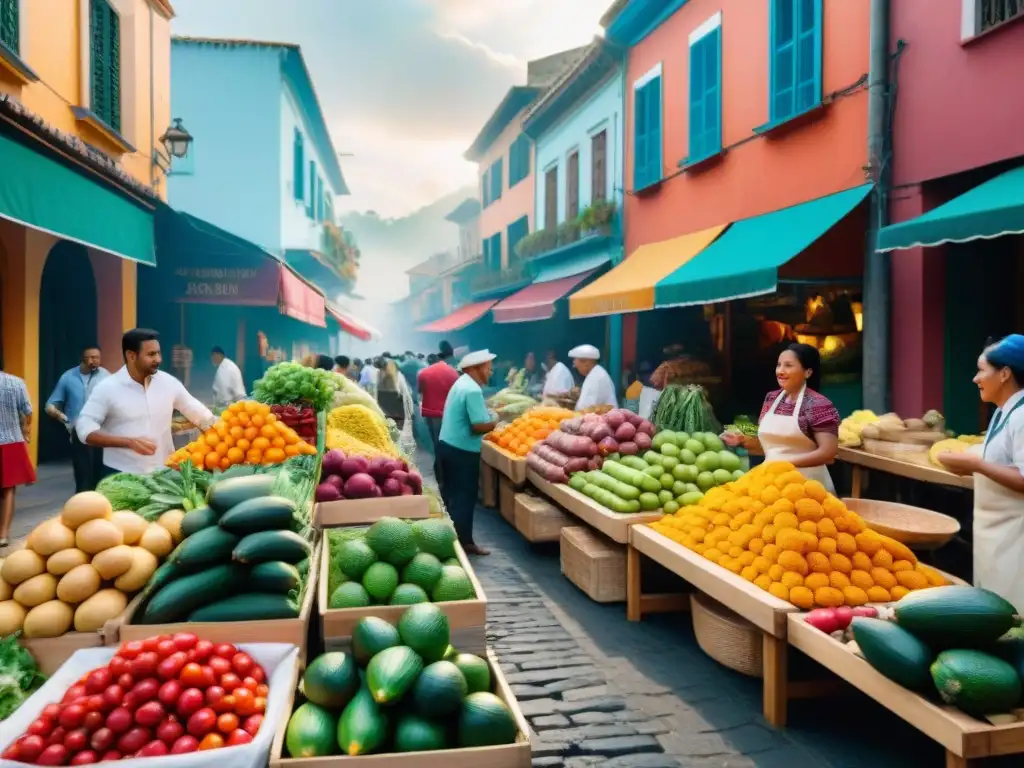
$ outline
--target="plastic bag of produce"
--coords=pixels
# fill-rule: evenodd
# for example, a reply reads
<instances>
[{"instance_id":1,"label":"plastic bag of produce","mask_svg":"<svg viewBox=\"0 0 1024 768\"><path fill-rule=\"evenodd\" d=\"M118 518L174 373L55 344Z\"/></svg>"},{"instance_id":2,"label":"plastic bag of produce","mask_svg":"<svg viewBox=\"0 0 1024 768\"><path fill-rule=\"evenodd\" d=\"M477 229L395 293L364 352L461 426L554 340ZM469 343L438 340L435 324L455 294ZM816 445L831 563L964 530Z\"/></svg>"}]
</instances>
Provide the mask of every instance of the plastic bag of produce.
<instances>
[{"instance_id":1,"label":"plastic bag of produce","mask_svg":"<svg viewBox=\"0 0 1024 768\"><path fill-rule=\"evenodd\" d=\"M291 699L291 684L299 649L290 644L257 643L239 645L239 649L249 654L267 672L268 694L264 720L252 743L184 754L118 760L118 766L123 768L264 768L268 763L270 749L275 736L277 724L283 721ZM0 753L20 737L39 715L47 704L60 702L66 691L87 673L109 663L117 649L113 647L77 650L0 728ZM0 768L24 768L25 763L0 759Z\"/></svg>"}]
</instances>

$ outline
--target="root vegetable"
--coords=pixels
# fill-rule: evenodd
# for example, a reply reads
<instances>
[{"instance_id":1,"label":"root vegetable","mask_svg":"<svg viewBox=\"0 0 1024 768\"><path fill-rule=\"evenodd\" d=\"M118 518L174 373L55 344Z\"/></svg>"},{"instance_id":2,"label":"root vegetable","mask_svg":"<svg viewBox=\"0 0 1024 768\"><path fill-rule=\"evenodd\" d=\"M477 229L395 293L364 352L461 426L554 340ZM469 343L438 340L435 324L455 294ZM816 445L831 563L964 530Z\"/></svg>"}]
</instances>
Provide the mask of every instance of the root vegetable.
<instances>
[{"instance_id":1,"label":"root vegetable","mask_svg":"<svg viewBox=\"0 0 1024 768\"><path fill-rule=\"evenodd\" d=\"M568 477L565 470L545 460L532 450L527 456L527 463L528 467L542 476L542 478L552 483L563 484L568 482Z\"/></svg>"}]
</instances>

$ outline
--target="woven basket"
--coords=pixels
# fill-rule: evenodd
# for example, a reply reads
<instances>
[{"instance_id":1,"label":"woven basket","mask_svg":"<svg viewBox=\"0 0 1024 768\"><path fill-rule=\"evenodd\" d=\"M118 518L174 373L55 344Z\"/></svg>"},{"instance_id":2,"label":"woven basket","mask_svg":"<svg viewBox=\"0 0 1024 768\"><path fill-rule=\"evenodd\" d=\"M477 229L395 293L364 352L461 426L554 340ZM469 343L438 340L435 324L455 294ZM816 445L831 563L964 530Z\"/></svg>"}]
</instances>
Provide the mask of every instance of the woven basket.
<instances>
[{"instance_id":1,"label":"woven basket","mask_svg":"<svg viewBox=\"0 0 1024 768\"><path fill-rule=\"evenodd\" d=\"M960 530L960 524L956 519L940 513L917 507L892 502L862 499L844 498L843 502L847 508L861 516L870 528L905 544L913 549L936 549L948 543Z\"/></svg>"},{"instance_id":2,"label":"woven basket","mask_svg":"<svg viewBox=\"0 0 1024 768\"><path fill-rule=\"evenodd\" d=\"M691 608L694 632L699 645L706 654L724 666L745 675L758 678L763 677L763 660L762 633L756 626L716 601L700 593L691 595Z\"/></svg>"},{"instance_id":3,"label":"woven basket","mask_svg":"<svg viewBox=\"0 0 1024 768\"><path fill-rule=\"evenodd\" d=\"M887 441L868 438L863 438L863 450L868 453L878 455L913 464L924 466L932 466L929 460L928 447L918 444Z\"/></svg>"},{"instance_id":4,"label":"woven basket","mask_svg":"<svg viewBox=\"0 0 1024 768\"><path fill-rule=\"evenodd\" d=\"M587 528L573 526L561 528L560 547L561 572L594 601L599 603L622 602L626 600L626 547L616 543Z\"/></svg>"}]
</instances>

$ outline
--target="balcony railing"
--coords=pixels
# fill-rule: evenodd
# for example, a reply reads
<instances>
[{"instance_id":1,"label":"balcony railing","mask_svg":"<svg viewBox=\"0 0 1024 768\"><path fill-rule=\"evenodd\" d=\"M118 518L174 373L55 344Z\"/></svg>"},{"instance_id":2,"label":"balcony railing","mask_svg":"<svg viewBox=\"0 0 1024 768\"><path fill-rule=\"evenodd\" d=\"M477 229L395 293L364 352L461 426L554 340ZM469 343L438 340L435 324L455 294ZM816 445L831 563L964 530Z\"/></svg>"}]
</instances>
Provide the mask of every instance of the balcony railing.
<instances>
[{"instance_id":1,"label":"balcony railing","mask_svg":"<svg viewBox=\"0 0 1024 768\"><path fill-rule=\"evenodd\" d=\"M360 254L358 247L354 245L354 239L330 222L325 222L322 227L320 241L320 251L324 257L328 267L347 280L354 281L358 274L358 270Z\"/></svg>"},{"instance_id":2,"label":"balcony railing","mask_svg":"<svg viewBox=\"0 0 1024 768\"><path fill-rule=\"evenodd\" d=\"M524 261L515 258L506 268L499 271L486 271L473 277L470 283L471 293L475 295L497 290L523 282L527 279L526 265Z\"/></svg>"},{"instance_id":3,"label":"balcony railing","mask_svg":"<svg viewBox=\"0 0 1024 768\"><path fill-rule=\"evenodd\" d=\"M538 230L527 235L516 246L516 256L521 259L531 259L544 256L552 252L570 248L574 244L611 236L618 231L620 219L615 202L598 202L586 208L576 219L563 222L556 227Z\"/></svg>"}]
</instances>

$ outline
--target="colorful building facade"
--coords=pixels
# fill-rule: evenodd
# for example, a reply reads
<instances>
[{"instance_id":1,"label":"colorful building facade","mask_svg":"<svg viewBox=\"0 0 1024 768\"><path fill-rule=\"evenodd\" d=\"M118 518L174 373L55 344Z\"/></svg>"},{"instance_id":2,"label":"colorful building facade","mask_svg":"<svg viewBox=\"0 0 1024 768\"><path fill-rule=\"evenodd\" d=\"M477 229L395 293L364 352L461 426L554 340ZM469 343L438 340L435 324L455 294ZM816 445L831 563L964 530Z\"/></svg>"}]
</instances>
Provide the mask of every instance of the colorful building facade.
<instances>
[{"instance_id":1,"label":"colorful building facade","mask_svg":"<svg viewBox=\"0 0 1024 768\"><path fill-rule=\"evenodd\" d=\"M82 0L58 3L0 0L0 205L0 340L7 370L25 379L36 413L31 450L43 460L65 455L67 432L42 416L43 406L60 374L77 363L83 345L102 345L105 365L115 369L120 363L120 336L136 324L136 264L154 264L153 211L166 192L165 173L169 160L160 140L170 126L170 23L174 11L167 0Z\"/></svg>"}]
</instances>

